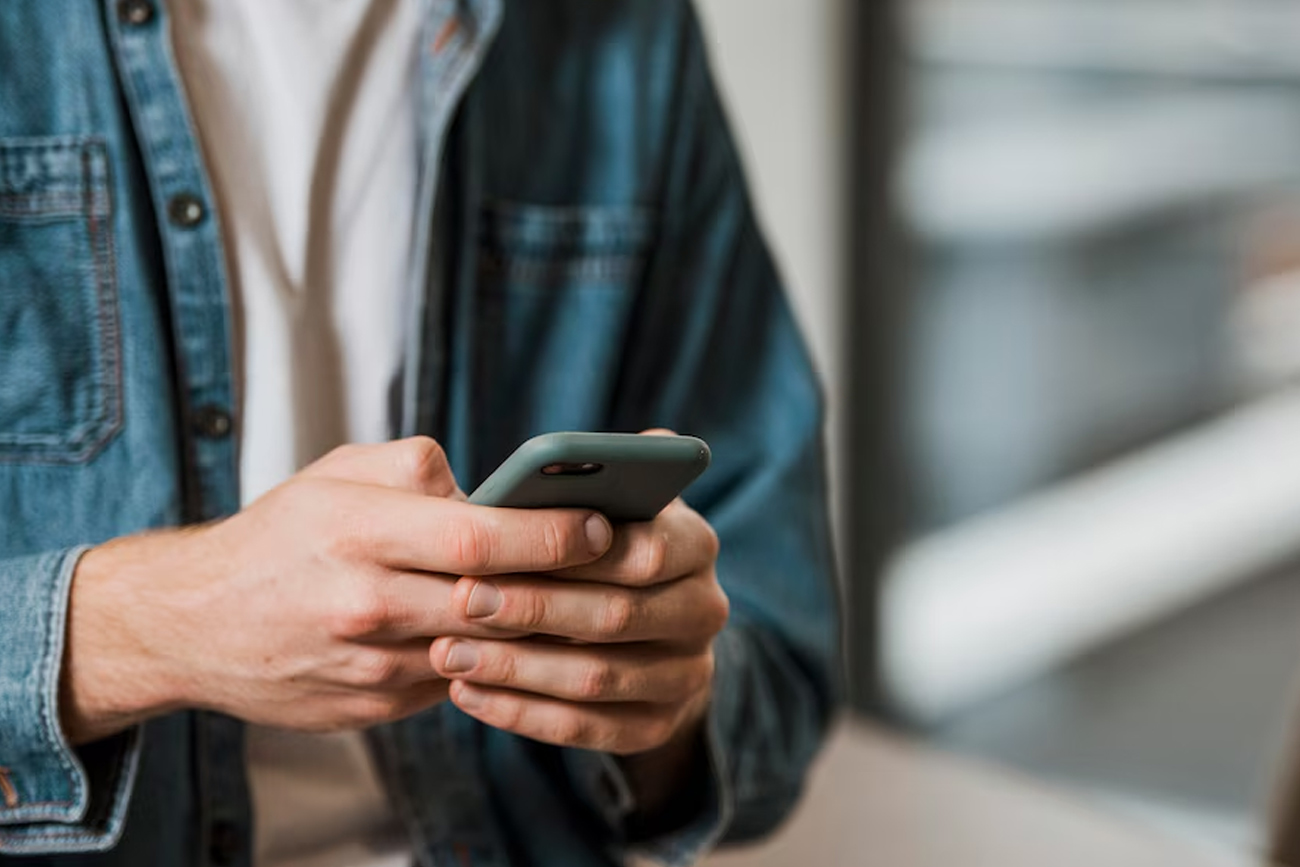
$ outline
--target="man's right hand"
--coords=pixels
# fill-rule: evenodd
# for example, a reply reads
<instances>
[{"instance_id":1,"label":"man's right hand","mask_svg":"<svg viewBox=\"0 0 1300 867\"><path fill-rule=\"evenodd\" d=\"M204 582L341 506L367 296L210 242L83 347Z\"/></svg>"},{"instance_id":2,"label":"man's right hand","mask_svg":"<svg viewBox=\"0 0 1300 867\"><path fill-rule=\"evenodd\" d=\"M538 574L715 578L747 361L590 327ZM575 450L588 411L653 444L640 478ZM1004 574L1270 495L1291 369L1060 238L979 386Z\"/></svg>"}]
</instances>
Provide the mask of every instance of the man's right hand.
<instances>
[{"instance_id":1,"label":"man's right hand","mask_svg":"<svg viewBox=\"0 0 1300 867\"><path fill-rule=\"evenodd\" d=\"M307 732L358 729L402 718L446 699L448 683L435 673L428 658L431 640L446 634L504 637L488 627L472 627L451 611L451 591L460 576L550 572L594 562L606 552L614 535L606 519L587 510L493 510L465 504L439 445L419 438L374 446L348 446L335 451L233 517L218 524L120 539L87 552L77 567L72 587L60 713L66 736L75 744L98 740L157 715L188 708L219 711L254 723Z\"/></svg>"}]
</instances>

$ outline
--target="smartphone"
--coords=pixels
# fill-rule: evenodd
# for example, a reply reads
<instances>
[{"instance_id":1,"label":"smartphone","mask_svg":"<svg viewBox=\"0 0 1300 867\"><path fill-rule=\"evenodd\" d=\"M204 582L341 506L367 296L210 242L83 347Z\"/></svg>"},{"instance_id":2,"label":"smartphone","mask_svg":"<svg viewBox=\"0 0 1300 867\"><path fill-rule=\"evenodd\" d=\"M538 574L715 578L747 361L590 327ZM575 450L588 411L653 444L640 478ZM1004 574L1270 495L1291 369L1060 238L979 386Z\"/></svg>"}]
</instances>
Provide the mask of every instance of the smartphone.
<instances>
[{"instance_id":1,"label":"smartphone","mask_svg":"<svg viewBox=\"0 0 1300 867\"><path fill-rule=\"evenodd\" d=\"M651 521L707 469L712 457L707 443L695 437L573 432L544 434L525 442L468 498L471 504L512 508L582 508L596 510L615 523Z\"/></svg>"}]
</instances>

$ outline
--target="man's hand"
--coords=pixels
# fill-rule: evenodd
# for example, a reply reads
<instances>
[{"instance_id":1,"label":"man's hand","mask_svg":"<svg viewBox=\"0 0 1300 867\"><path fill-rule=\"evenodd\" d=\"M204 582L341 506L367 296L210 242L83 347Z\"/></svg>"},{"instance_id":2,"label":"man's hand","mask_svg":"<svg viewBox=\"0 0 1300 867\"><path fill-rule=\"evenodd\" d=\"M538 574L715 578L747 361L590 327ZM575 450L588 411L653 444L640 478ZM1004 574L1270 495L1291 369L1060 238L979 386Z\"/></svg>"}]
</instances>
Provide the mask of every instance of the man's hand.
<instances>
[{"instance_id":1,"label":"man's hand","mask_svg":"<svg viewBox=\"0 0 1300 867\"><path fill-rule=\"evenodd\" d=\"M551 571L581 566L600 558L611 545L612 531L604 517L578 510L514 511L475 507L464 503L439 446L422 438L377 446L350 446L336 451L230 519L206 527L119 540L88 552L79 565L72 586L61 708L64 731L74 743L94 741L156 715L185 707L216 710L256 723L307 731L356 729L401 718L445 699L448 684L429 664L430 640L445 633L496 641L524 630L461 615L467 593L455 590L458 576Z\"/></svg>"},{"instance_id":2,"label":"man's hand","mask_svg":"<svg viewBox=\"0 0 1300 867\"><path fill-rule=\"evenodd\" d=\"M599 750L625 756L694 741L711 693L714 664L712 644L728 618L728 601L715 576L718 540L708 523L679 499L651 523L618 527L611 550L595 563L548 573L462 578L452 592L452 606L465 626L434 642L430 653L436 671L451 681L450 697L458 707L486 724L551 744ZM476 627L534 636L515 640L471 636Z\"/></svg>"}]
</instances>

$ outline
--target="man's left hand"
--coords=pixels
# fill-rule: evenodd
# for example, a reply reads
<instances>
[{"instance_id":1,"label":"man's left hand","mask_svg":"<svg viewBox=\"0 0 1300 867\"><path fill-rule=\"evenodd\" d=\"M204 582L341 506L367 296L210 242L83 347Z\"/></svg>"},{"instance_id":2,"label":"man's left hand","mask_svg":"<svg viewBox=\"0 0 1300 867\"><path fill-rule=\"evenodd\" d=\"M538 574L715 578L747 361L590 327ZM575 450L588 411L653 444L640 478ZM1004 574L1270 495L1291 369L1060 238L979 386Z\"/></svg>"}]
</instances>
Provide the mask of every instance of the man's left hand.
<instances>
[{"instance_id":1,"label":"man's left hand","mask_svg":"<svg viewBox=\"0 0 1300 867\"><path fill-rule=\"evenodd\" d=\"M652 522L617 527L611 550L596 563L555 574L461 578L452 594L452 609L481 635L483 626L530 634L531 638L506 640L448 636L435 640L429 653L435 670L451 681L450 698L459 708L487 725L547 743L629 756L695 741L710 700L714 670L713 641L728 620L728 599L716 579L717 535L701 516L678 499Z\"/></svg>"}]
</instances>

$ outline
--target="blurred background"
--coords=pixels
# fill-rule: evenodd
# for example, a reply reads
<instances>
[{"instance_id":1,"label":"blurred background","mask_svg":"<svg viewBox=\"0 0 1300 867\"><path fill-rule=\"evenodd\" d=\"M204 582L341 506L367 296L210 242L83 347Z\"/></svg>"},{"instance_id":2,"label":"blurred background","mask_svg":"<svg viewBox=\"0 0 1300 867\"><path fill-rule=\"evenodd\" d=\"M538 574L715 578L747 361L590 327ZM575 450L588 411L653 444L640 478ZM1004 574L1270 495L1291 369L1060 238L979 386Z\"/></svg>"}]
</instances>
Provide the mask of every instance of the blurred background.
<instances>
[{"instance_id":1,"label":"blurred background","mask_svg":"<svg viewBox=\"0 0 1300 867\"><path fill-rule=\"evenodd\" d=\"M831 437L854 705L860 713L901 724L938 744L1026 770L1184 837L1208 851L1258 847L1268 793L1300 693L1300 73L1300 3L1270 0L698 0L714 45L714 61L748 160L760 211L833 398Z\"/></svg>"}]
</instances>

